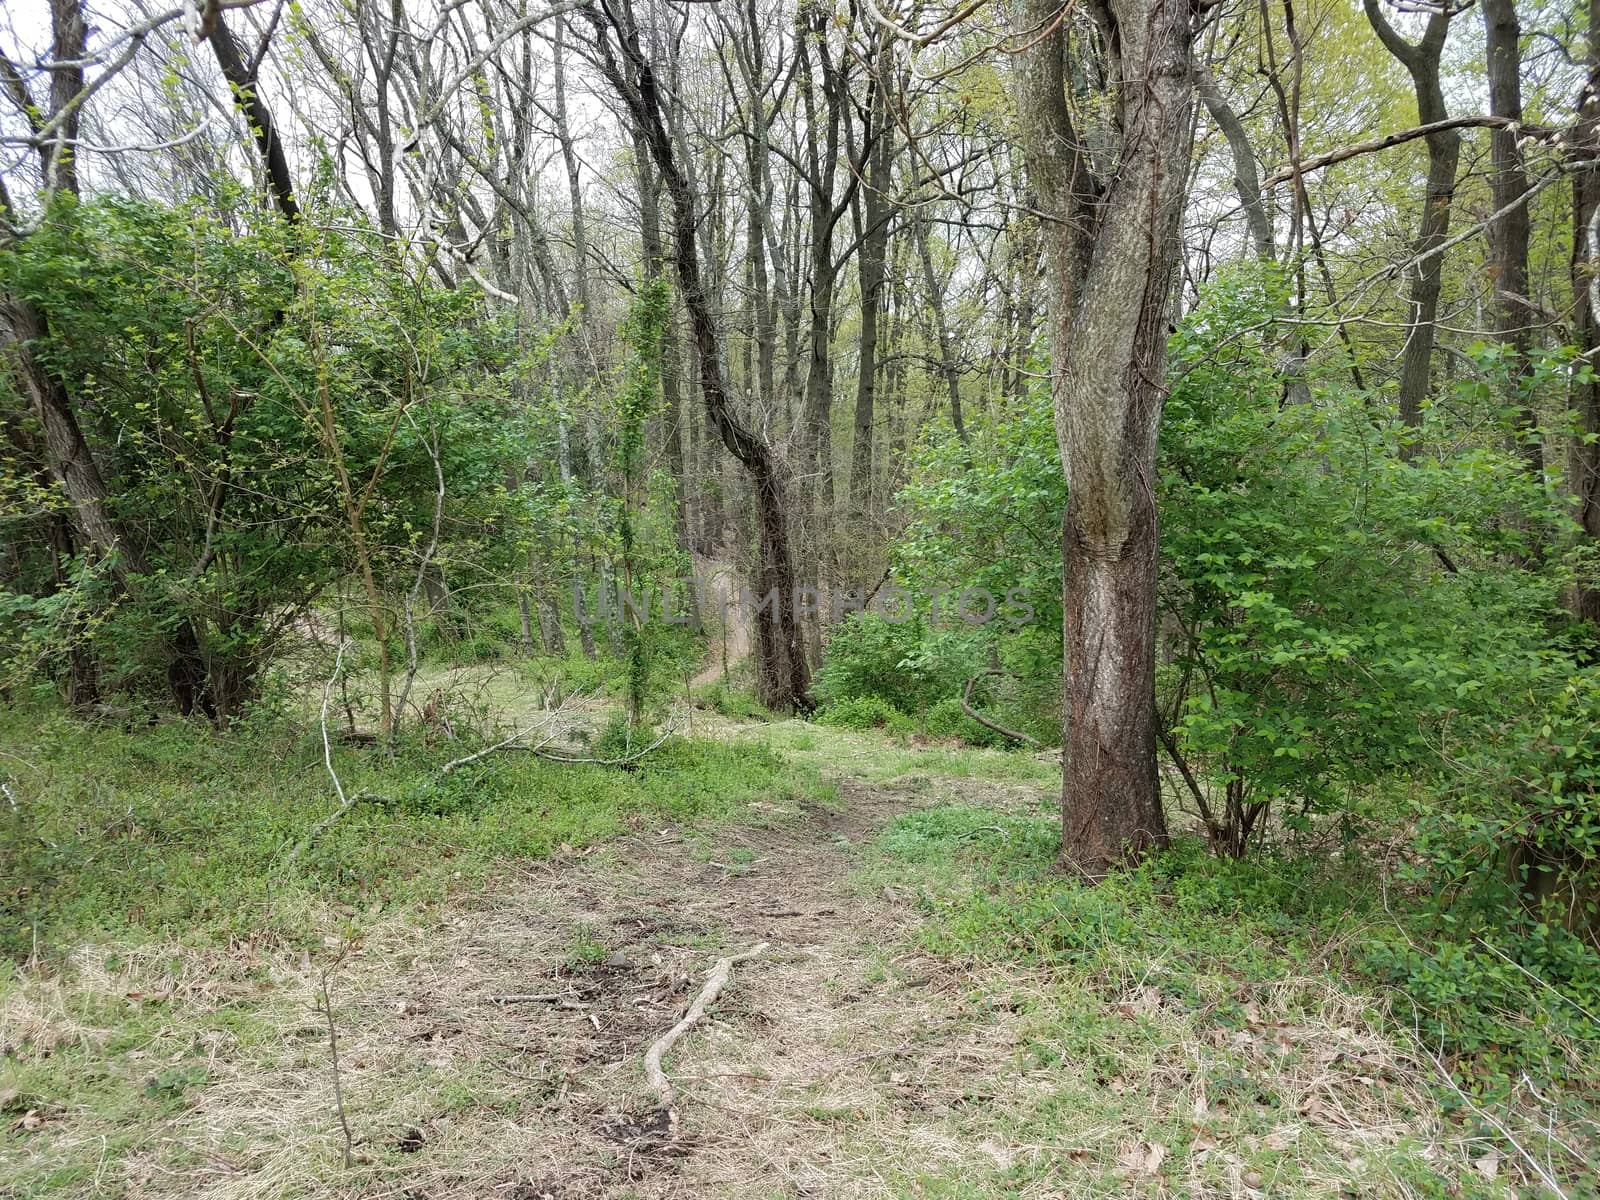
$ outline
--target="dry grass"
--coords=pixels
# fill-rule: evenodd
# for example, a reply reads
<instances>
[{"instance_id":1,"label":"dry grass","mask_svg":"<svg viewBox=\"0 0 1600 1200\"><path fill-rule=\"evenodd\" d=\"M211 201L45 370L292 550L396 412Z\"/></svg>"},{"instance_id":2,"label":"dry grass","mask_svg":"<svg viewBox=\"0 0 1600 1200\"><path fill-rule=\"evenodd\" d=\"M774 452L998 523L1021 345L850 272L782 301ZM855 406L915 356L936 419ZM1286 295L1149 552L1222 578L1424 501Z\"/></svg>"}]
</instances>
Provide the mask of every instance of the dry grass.
<instances>
[{"instance_id":1,"label":"dry grass","mask_svg":"<svg viewBox=\"0 0 1600 1200\"><path fill-rule=\"evenodd\" d=\"M1000 820L1050 802L1049 770L1021 757L896 746L786 723L726 729L728 736L768 739L828 766L838 791L832 803L759 804L711 829L663 828L496 878L436 913L323 914L329 944L314 956L247 944L223 953L178 945L84 948L61 974L25 974L0 986L0 1043L52 1093L8 1095L0 1195L255 1198L356 1195L431 1200L717 1197L1313 1197L1501 1194L1514 1164L1496 1162L1488 1181L1481 1146L1446 1133L1423 1060L1398 1046L1371 1003L1333 972L1299 968L1248 990L1232 1023L1169 994L1160 961L1103 946L1092 978L1066 966L1022 968L916 950L917 928L940 918L938 881L884 882L866 848L897 813L946 804L982 805ZM668 1059L685 1124L672 1138L640 1071L643 1049L678 1018L716 956L765 939L773 950L739 967L712 1014ZM329 981L356 1161L344 1170L327 1035L317 1004L323 967L345 950Z\"/></svg>"}]
</instances>

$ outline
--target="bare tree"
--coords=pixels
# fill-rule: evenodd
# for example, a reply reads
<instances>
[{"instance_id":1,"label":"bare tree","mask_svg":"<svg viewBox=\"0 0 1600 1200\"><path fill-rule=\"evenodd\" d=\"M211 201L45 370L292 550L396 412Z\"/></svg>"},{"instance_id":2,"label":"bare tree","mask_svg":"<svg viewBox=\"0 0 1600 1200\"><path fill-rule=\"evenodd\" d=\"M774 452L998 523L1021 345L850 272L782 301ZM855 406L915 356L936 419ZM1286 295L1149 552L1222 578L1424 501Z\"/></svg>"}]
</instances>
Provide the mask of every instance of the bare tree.
<instances>
[{"instance_id":1,"label":"bare tree","mask_svg":"<svg viewBox=\"0 0 1600 1200\"><path fill-rule=\"evenodd\" d=\"M761 542L755 591L771 610L756 617L759 653L759 694L767 706L783 711L810 707L809 676L796 613L796 579L790 547L786 484L781 463L765 440L734 413L724 381L720 338L703 280L698 235L699 216L696 197L678 161L673 138L666 125L654 65L643 49L631 6L624 0L617 5L584 10L594 30L593 48L598 66L638 127L673 206L674 264L692 329L707 415L728 450L748 471L754 491Z\"/></svg>"},{"instance_id":2,"label":"bare tree","mask_svg":"<svg viewBox=\"0 0 1600 1200\"><path fill-rule=\"evenodd\" d=\"M1456 128L1443 128L1427 135L1428 174L1407 293L1406 341L1403 348L1399 393L1399 415L1402 425L1411 430L1420 428L1422 408L1429 394L1431 364L1444 262L1443 248L1448 236L1461 140ZM1406 68L1413 81L1420 123L1427 125L1448 119L1440 78L1440 63L1454 9L1447 4L1431 10L1423 36L1416 44L1406 41L1392 26L1380 8L1380 0L1362 0L1368 21L1392 56ZM1408 457L1415 453L1414 441L1404 451Z\"/></svg>"}]
</instances>

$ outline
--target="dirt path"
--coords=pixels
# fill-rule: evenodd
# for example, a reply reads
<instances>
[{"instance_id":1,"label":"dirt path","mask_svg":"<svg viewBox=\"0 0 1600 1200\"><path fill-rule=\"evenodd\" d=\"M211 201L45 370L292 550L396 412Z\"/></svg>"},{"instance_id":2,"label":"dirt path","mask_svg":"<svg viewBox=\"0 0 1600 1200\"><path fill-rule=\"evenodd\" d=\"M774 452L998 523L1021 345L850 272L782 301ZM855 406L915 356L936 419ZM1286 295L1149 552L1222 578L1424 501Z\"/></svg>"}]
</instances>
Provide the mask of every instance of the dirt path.
<instances>
[{"instance_id":1,"label":"dirt path","mask_svg":"<svg viewBox=\"0 0 1600 1200\"><path fill-rule=\"evenodd\" d=\"M715 683L741 663L751 652L751 628L742 604L737 603L739 583L732 560L725 558L702 558L696 557L696 575L706 584L705 615L721 614L717 618L727 622L721 636L712 638L710 662L691 680L691 686L697 688Z\"/></svg>"},{"instance_id":2,"label":"dirt path","mask_svg":"<svg viewBox=\"0 0 1600 1200\"><path fill-rule=\"evenodd\" d=\"M627 1197L864 1197L892 1194L880 1182L895 1155L914 1171L973 1150L954 1135L951 1122L965 1101L992 1096L1012 1051L1007 1025L967 996L971 981L929 958L895 956L914 917L902 898L851 883L862 843L925 794L914 789L845 784L837 807L777 809L708 837L675 828L637 836L591 858L527 873L522 887L491 899L488 910L461 916L409 971L380 1021L346 1037L345 1058L358 1064L345 1088L357 1095L365 1071L393 1069L385 1059L419 1049L441 1068L474 1075L516 1099L516 1115L487 1130L478 1119L437 1118L387 1134L417 1156L400 1193L412 1200L499 1196L525 1200ZM764 941L771 950L738 968L710 1018L679 1043L666 1064L678 1087L682 1126L676 1138L643 1080L644 1049L679 1018L717 957Z\"/></svg>"}]
</instances>

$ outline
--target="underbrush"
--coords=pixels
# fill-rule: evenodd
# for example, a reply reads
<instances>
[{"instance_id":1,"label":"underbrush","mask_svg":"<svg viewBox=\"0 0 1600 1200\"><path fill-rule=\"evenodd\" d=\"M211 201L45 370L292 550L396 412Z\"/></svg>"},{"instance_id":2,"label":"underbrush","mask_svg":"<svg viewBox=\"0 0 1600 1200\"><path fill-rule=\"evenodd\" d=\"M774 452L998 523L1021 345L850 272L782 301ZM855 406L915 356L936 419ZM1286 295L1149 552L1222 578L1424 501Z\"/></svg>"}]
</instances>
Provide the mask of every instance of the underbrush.
<instances>
[{"instance_id":1,"label":"underbrush","mask_svg":"<svg viewBox=\"0 0 1600 1200\"><path fill-rule=\"evenodd\" d=\"M1165 1174L1186 1173L1193 1194L1237 1194L1240 1187L1273 1196L1508 1196L1507 1183L1541 1194L1586 1195L1595 1175L1594 1047L1600 1040L1588 992L1554 987L1501 949L1419 936L1426 914L1386 911L1369 862L1356 853L1329 861L1261 855L1247 861L1218 861L1191 839L1093 887L1071 881L1058 869L1059 823L1054 815L949 806L905 815L880 838L877 872L894 889L912 893L926 918L917 935L926 951L1035 981L1025 1002L1023 1069L1043 1071L1050 1087L1007 1116L1012 1138L1105 1141L1084 1149L1073 1184L1086 1194L1111 1194L1141 1175L1125 1148L1159 1146ZM921 1181L928 1194L1000 1195L1047 1170L1037 1163L963 1181Z\"/></svg>"},{"instance_id":2,"label":"underbrush","mask_svg":"<svg viewBox=\"0 0 1600 1200\"><path fill-rule=\"evenodd\" d=\"M588 844L651 820L690 820L794 789L796 777L761 747L673 739L625 770L592 763L559 763L510 749L444 775L441 766L475 748L473 742L403 737L393 758L375 748L335 745L334 762L347 795L361 797L339 817L318 727L281 718L242 723L221 734L197 722L175 721L132 730L77 722L56 711L0 712L0 743L18 750L0 760L10 799L0 810L0 936L9 955L50 954L77 938L171 936L193 943L313 939L327 908L348 912L434 901L506 864Z\"/></svg>"},{"instance_id":3,"label":"underbrush","mask_svg":"<svg viewBox=\"0 0 1600 1200\"><path fill-rule=\"evenodd\" d=\"M696 698L700 704L722 715L735 720L762 721L770 720L773 714L748 690L735 684L730 680L720 680L700 689Z\"/></svg>"},{"instance_id":4,"label":"underbrush","mask_svg":"<svg viewBox=\"0 0 1600 1200\"><path fill-rule=\"evenodd\" d=\"M932 739L953 739L966 746L1001 749L1016 749L1025 744L973 719L963 710L959 698L946 698L913 713L903 711L877 695L864 695L835 700L822 708L817 715L818 723L835 728L858 731L879 730L904 738L919 736Z\"/></svg>"},{"instance_id":5,"label":"underbrush","mask_svg":"<svg viewBox=\"0 0 1600 1200\"><path fill-rule=\"evenodd\" d=\"M822 705L818 718L823 724L853 730L884 729L894 734L959 739L967 745L1006 748L1019 742L975 720L962 709L962 697L971 682L973 706L994 721L1049 746L1060 743L1059 666L1042 668L1032 634L1022 634L996 640L994 632L984 627L944 627L921 618L899 622L871 613L854 615L832 627L824 659L816 674L816 694Z\"/></svg>"}]
</instances>

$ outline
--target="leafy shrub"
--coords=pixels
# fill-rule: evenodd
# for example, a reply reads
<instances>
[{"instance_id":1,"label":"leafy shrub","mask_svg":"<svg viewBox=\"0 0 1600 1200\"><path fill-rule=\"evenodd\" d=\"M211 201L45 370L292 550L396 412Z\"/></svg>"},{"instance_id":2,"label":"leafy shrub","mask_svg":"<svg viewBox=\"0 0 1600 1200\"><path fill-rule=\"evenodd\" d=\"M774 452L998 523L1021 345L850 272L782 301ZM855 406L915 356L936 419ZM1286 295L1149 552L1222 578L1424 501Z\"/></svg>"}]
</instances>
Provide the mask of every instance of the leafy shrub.
<instances>
[{"instance_id":1,"label":"leafy shrub","mask_svg":"<svg viewBox=\"0 0 1600 1200\"><path fill-rule=\"evenodd\" d=\"M922 731L933 737L958 737L968 744L982 746L1006 745L1010 743L994 731L971 719L962 709L960 699L951 697L939 700L923 711L920 721Z\"/></svg>"},{"instance_id":2,"label":"leafy shrub","mask_svg":"<svg viewBox=\"0 0 1600 1200\"><path fill-rule=\"evenodd\" d=\"M713 710L730 718L748 720L769 720L772 714L748 691L734 687L720 679L704 690L701 695L703 702Z\"/></svg>"},{"instance_id":3,"label":"leafy shrub","mask_svg":"<svg viewBox=\"0 0 1600 1200\"><path fill-rule=\"evenodd\" d=\"M914 724L908 716L880 697L868 695L838 700L825 706L818 715L819 722L833 727L857 730L884 728L897 732L906 732L914 728Z\"/></svg>"},{"instance_id":4,"label":"leafy shrub","mask_svg":"<svg viewBox=\"0 0 1600 1200\"><path fill-rule=\"evenodd\" d=\"M1511 1076L1532 1068L1545 1080L1583 1079L1596 1068L1591 1049L1600 1044L1600 965L1592 946L1558 926L1539 924L1510 934L1486 927L1476 931L1442 932L1424 925L1410 931L1392 931L1368 944L1365 960L1367 967L1400 994L1399 1015L1415 1023L1428 1042L1470 1059L1472 1070L1481 1077Z\"/></svg>"},{"instance_id":5,"label":"leafy shrub","mask_svg":"<svg viewBox=\"0 0 1600 1200\"><path fill-rule=\"evenodd\" d=\"M897 623L873 613L854 614L834 626L815 684L817 696L824 704L872 696L905 713L914 712L939 699L960 695L968 678L985 670L985 635L968 629L942 629L928 626L921 618Z\"/></svg>"}]
</instances>

